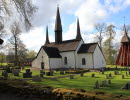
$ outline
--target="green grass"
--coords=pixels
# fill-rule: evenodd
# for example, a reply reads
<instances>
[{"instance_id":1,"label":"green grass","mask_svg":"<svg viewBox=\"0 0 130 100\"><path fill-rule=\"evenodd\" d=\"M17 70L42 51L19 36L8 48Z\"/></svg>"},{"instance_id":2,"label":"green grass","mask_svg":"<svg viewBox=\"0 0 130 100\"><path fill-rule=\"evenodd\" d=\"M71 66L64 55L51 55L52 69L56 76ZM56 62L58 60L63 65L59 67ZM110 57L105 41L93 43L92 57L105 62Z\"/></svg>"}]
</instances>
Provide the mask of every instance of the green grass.
<instances>
[{"instance_id":1,"label":"green grass","mask_svg":"<svg viewBox=\"0 0 130 100\"><path fill-rule=\"evenodd\" d=\"M100 74L98 73L100 72L94 72L87 73L83 76L85 77L82 77L78 75L73 78L75 79L69 79L69 77L65 78L57 79L56 81L48 79L43 79L43 81L41 82L35 82L29 81L32 83L39 84L37 85L51 86L59 88L73 88L82 89L91 90L95 90L94 87L96 81L98 80L101 85L101 82L104 80L109 80L107 79L106 78L106 74L112 73L110 74L112 74L112 78L110 78L112 82L112 84L111 84L106 87L100 87L100 89L96 89L96 90L100 90L105 91L109 93L126 95L128 96L130 95L130 91L126 90L122 90L121 87L122 87L126 84L124 83L130 82L130 76L127 77L125 76L125 79L122 79L121 72L120 75L114 75L114 71L106 71L104 75ZM94 73L95 73L95 77L91 77L91 74ZM122 75L123 74L125 75L126 71L122 71Z\"/></svg>"},{"instance_id":2,"label":"green grass","mask_svg":"<svg viewBox=\"0 0 130 100\"><path fill-rule=\"evenodd\" d=\"M107 67L111 67L111 70L109 71L105 71L104 75L103 75L98 72L94 72L85 73L83 77L82 77L78 75L74 76L74 79L70 79L69 77L64 78L60 78L56 80L46 79L42 79L42 82L35 82L29 81L27 82L32 83L45 86L52 86L58 88L74 88L81 89L92 90L96 91L94 90L100 90L105 91L109 93L124 95L130 96L128 95L130 95L130 91L120 89L126 84L124 83L130 82L130 75L128 76L126 76L126 68L125 70L124 67L122 67L118 66L118 70L122 69L122 73L120 71L120 75L114 75L115 66L107 65ZM109 80L107 79L106 78L106 74L110 74L110 73L112 74L112 78L110 78L112 82L112 84L111 84L106 87L100 87L100 89L94 89L95 83L98 79L100 85L103 80ZM23 73L25 73L25 69L30 68L26 66L24 70L22 70L19 77L12 76L14 75L10 73L9 76L9 77L14 78L18 78L23 79ZM55 76L48 76L44 75L45 78L51 78L55 77L64 76L70 75L71 74L60 75L60 72L56 72L55 70L54 75ZM41 73L38 71L33 71L33 76L38 75ZM91 77L91 74L94 73L95 73L95 77ZM125 75L125 79L122 79L122 74L124 74ZM0 69L0 77L2 72Z\"/></svg>"}]
</instances>

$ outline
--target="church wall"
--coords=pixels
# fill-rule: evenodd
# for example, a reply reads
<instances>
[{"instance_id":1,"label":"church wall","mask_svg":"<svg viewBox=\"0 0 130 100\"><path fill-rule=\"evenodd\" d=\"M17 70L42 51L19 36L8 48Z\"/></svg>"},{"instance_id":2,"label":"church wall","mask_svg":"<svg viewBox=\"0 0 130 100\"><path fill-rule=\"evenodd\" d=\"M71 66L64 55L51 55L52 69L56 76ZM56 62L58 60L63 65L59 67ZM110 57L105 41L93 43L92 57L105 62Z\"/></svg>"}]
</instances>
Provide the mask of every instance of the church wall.
<instances>
[{"instance_id":1,"label":"church wall","mask_svg":"<svg viewBox=\"0 0 130 100\"><path fill-rule=\"evenodd\" d=\"M69 67L74 68L75 68L75 52L73 51L69 51L71 52L61 52L60 54L62 57L62 66L60 67L65 68L71 68ZM67 58L67 64L65 66L64 59L66 56Z\"/></svg>"},{"instance_id":2,"label":"church wall","mask_svg":"<svg viewBox=\"0 0 130 100\"><path fill-rule=\"evenodd\" d=\"M78 54L77 57L77 64L76 68L88 68L93 69L93 62L92 57L92 53L84 53L82 54ZM82 65L82 59L85 58L86 64L84 65Z\"/></svg>"},{"instance_id":3,"label":"church wall","mask_svg":"<svg viewBox=\"0 0 130 100\"><path fill-rule=\"evenodd\" d=\"M61 64L62 60L61 58L49 58L50 64L50 69L52 69L61 68Z\"/></svg>"},{"instance_id":4,"label":"church wall","mask_svg":"<svg viewBox=\"0 0 130 100\"><path fill-rule=\"evenodd\" d=\"M101 68L106 67L106 62L104 57L99 47L100 46L97 46L94 52L94 56L93 54L94 60L94 68Z\"/></svg>"},{"instance_id":5,"label":"church wall","mask_svg":"<svg viewBox=\"0 0 130 100\"><path fill-rule=\"evenodd\" d=\"M33 65L34 63L33 67L41 68L42 56L43 56L44 67L45 69L49 69L49 60L48 56L43 49L44 48L42 48L39 53L37 57L32 63Z\"/></svg>"}]
</instances>

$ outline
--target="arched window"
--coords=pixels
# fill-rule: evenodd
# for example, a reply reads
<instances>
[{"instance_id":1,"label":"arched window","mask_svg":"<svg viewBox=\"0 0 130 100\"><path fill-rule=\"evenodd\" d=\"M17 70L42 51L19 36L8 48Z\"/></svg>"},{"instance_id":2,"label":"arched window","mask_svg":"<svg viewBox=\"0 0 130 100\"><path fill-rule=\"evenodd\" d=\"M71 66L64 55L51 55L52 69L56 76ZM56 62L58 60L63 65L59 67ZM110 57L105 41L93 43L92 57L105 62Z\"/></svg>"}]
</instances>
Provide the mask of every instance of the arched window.
<instances>
[{"instance_id":1,"label":"arched window","mask_svg":"<svg viewBox=\"0 0 130 100\"><path fill-rule=\"evenodd\" d=\"M82 58L82 65L86 65L86 61L85 58Z\"/></svg>"},{"instance_id":2,"label":"arched window","mask_svg":"<svg viewBox=\"0 0 130 100\"><path fill-rule=\"evenodd\" d=\"M65 57L64 60L64 64L67 65L67 57Z\"/></svg>"}]
</instances>

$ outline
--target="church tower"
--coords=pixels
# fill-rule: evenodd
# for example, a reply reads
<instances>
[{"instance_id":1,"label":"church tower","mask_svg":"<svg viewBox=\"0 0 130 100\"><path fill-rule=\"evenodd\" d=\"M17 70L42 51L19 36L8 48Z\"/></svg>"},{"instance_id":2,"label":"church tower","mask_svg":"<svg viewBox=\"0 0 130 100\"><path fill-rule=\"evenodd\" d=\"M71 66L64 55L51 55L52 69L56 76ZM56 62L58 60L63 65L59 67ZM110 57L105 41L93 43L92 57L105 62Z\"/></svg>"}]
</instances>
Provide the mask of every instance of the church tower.
<instances>
[{"instance_id":1,"label":"church tower","mask_svg":"<svg viewBox=\"0 0 130 100\"><path fill-rule=\"evenodd\" d=\"M62 27L61 20L60 16L59 7L57 7L57 11L55 25L55 42L56 44L60 44L62 41Z\"/></svg>"},{"instance_id":2,"label":"church tower","mask_svg":"<svg viewBox=\"0 0 130 100\"><path fill-rule=\"evenodd\" d=\"M77 19L77 33L76 40L82 40L81 31L80 33L80 28L79 19Z\"/></svg>"},{"instance_id":3,"label":"church tower","mask_svg":"<svg viewBox=\"0 0 130 100\"><path fill-rule=\"evenodd\" d=\"M48 25L46 28L46 40L45 44L49 44L50 42L49 41L48 30Z\"/></svg>"}]
</instances>

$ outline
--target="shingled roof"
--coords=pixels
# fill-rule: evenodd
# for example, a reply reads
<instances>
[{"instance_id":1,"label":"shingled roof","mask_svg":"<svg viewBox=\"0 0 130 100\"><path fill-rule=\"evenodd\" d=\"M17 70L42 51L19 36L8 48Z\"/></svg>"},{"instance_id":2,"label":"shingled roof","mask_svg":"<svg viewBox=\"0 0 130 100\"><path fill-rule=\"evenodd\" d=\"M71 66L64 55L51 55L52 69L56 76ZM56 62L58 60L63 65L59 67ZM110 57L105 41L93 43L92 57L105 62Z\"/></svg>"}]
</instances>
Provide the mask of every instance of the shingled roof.
<instances>
[{"instance_id":1,"label":"shingled roof","mask_svg":"<svg viewBox=\"0 0 130 100\"><path fill-rule=\"evenodd\" d=\"M98 44L99 43L90 43L88 44L82 44L79 50L78 49L78 53L93 53L95 49Z\"/></svg>"},{"instance_id":2,"label":"shingled roof","mask_svg":"<svg viewBox=\"0 0 130 100\"><path fill-rule=\"evenodd\" d=\"M72 51L76 50L76 49L80 42L79 40L73 39L74 40L61 41L63 42L59 44L55 44L55 42L49 44L45 44L45 46L50 47L54 47L59 48L57 49L61 52L68 51Z\"/></svg>"},{"instance_id":3,"label":"shingled roof","mask_svg":"<svg viewBox=\"0 0 130 100\"><path fill-rule=\"evenodd\" d=\"M57 48L53 47L48 47L44 46L42 47L50 59L51 58L61 58L61 54L60 56L59 51Z\"/></svg>"},{"instance_id":4,"label":"shingled roof","mask_svg":"<svg viewBox=\"0 0 130 100\"><path fill-rule=\"evenodd\" d=\"M125 24L124 25L124 35L121 40L122 43L125 42L123 43L130 42L130 40L128 36Z\"/></svg>"}]
</instances>

